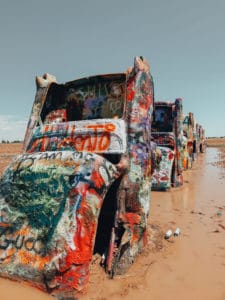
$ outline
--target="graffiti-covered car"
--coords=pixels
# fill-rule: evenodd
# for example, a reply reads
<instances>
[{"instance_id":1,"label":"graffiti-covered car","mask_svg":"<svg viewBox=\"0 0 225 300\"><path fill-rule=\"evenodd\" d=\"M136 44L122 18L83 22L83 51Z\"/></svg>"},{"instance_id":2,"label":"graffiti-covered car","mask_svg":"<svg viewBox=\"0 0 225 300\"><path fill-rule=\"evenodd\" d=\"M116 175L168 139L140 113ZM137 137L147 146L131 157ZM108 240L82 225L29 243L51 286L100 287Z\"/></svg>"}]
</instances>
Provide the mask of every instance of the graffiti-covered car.
<instances>
[{"instance_id":1,"label":"graffiti-covered car","mask_svg":"<svg viewBox=\"0 0 225 300\"><path fill-rule=\"evenodd\" d=\"M205 135L205 130L201 125L200 128L200 134L199 132L200 138L200 145L199 149L200 153L204 153L205 151L206 146Z\"/></svg>"},{"instance_id":2,"label":"graffiti-covered car","mask_svg":"<svg viewBox=\"0 0 225 300\"><path fill-rule=\"evenodd\" d=\"M196 152L199 153L204 153L205 151L205 131L201 125L197 123L196 124L195 132L196 146Z\"/></svg>"},{"instance_id":3,"label":"graffiti-covered car","mask_svg":"<svg viewBox=\"0 0 225 300\"><path fill-rule=\"evenodd\" d=\"M191 168L192 166L193 157L194 153L193 154L194 148L194 130L195 128L194 117L193 113L189 112L188 114L184 115L183 120L183 133L185 140L184 158L183 163L184 170Z\"/></svg>"},{"instance_id":4,"label":"graffiti-covered car","mask_svg":"<svg viewBox=\"0 0 225 300\"><path fill-rule=\"evenodd\" d=\"M182 111L182 99L175 99L175 102L165 102L161 101L154 104L154 113L152 125L152 140L156 143L162 154L161 163L160 161L159 167L154 170L152 178L152 189L157 190L166 190L172 187L177 187L183 185L183 150L184 152L183 143L183 135L182 124L183 120Z\"/></svg>"},{"instance_id":5,"label":"graffiti-covered car","mask_svg":"<svg viewBox=\"0 0 225 300\"><path fill-rule=\"evenodd\" d=\"M135 57L134 67L123 73L93 76L75 80L62 84L57 83L55 77L46 74L36 78L37 91L24 139L24 152L13 160L4 172L0 182L0 275L15 280L19 279L50 293L59 299L73 299L78 293L86 290L89 277L89 268L93 253L99 253L103 258L102 264L111 277L126 270L140 251L146 242L146 225L149 209L151 182L151 122L153 107L153 83L148 64L142 57Z\"/></svg>"}]
</instances>

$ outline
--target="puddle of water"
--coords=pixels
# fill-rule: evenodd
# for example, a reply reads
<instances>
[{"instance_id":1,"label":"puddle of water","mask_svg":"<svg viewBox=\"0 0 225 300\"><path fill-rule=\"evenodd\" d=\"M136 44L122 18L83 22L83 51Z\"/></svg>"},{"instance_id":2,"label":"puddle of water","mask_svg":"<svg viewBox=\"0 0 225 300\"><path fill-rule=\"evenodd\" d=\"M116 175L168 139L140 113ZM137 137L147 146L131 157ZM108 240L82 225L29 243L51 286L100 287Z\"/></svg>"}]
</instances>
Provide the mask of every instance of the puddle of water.
<instances>
[{"instance_id":1,"label":"puddle of water","mask_svg":"<svg viewBox=\"0 0 225 300\"><path fill-rule=\"evenodd\" d=\"M174 211L189 210L189 211L199 209L207 208L211 203L213 199L217 199L217 201L222 205L224 201L225 197L225 181L220 181L221 175L221 170L217 167L212 164L217 161L217 154L218 152L216 148L208 148L205 154L199 154L197 161L195 161L192 169L184 172L184 186L180 188L176 189L171 189L171 191L165 192L152 192L152 206L151 210L154 214L153 210L155 205L160 207L162 212L170 214Z\"/></svg>"},{"instance_id":2,"label":"puddle of water","mask_svg":"<svg viewBox=\"0 0 225 300\"><path fill-rule=\"evenodd\" d=\"M225 180L220 180L221 169L212 164L218 160L216 148L208 148L206 153L199 155L197 161L193 164L193 169L185 173L185 183L183 188L164 193L153 193L150 218L153 223L158 221L164 230L172 229L173 230L177 227L181 228L181 235L172 242L166 249L166 254L162 254L158 261L152 268L148 275L146 287L150 287L149 298L159 300L163 299L184 300L188 299L220 300L225 299L225 268L224 259L225 241L224 237L225 231Z\"/></svg>"}]
</instances>

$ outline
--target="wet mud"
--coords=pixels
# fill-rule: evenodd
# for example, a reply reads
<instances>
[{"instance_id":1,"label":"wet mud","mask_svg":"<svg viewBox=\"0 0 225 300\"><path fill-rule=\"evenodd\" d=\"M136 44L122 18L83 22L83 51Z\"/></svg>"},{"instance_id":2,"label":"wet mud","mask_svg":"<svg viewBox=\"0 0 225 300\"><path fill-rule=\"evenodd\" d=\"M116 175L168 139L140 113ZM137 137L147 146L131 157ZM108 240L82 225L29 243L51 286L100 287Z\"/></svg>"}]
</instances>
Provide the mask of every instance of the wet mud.
<instances>
[{"instance_id":1,"label":"wet mud","mask_svg":"<svg viewBox=\"0 0 225 300\"><path fill-rule=\"evenodd\" d=\"M148 245L125 275L118 275L112 280L108 278L104 271L99 265L101 259L98 255L92 258L90 281L86 295L81 295L79 299L89 300L122 299L137 300L141 299L168 300L189 299L220 300L225 299L225 181L225 170L221 162L222 152L216 148L208 148L206 153L199 155L191 170L185 171L185 181L183 187L174 189L168 192L151 192L151 205L148 229ZM12 282L5 279L0 279L0 300L16 299L21 300L45 300L54 298L40 291L17 282ZM178 226L181 232L177 237L173 235L168 239L164 239L165 233L169 230L175 231Z\"/></svg>"}]
</instances>

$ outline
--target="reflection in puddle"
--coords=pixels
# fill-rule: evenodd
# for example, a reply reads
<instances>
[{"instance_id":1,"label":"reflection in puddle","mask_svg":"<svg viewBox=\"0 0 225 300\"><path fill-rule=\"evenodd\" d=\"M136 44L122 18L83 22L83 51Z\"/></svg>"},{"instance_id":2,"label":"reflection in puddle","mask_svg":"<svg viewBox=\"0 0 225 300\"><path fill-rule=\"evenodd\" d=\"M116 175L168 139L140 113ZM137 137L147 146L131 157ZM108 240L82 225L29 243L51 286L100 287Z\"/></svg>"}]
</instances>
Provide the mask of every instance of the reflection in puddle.
<instances>
[{"instance_id":1,"label":"reflection in puddle","mask_svg":"<svg viewBox=\"0 0 225 300\"><path fill-rule=\"evenodd\" d=\"M184 172L184 183L183 187L179 188L172 189L166 192L152 192L152 206L151 211L154 216L154 206L160 206L161 212L170 215L170 217L176 214L176 211L182 211L203 210L211 210L212 206L212 201L215 197L221 199L225 199L225 181L218 180L221 178L221 169L214 165L218 158L217 155L219 151L215 148L207 148L206 152L198 155L197 161L194 162L192 169ZM166 214L165 219L169 218ZM223 202L224 200L220 201Z\"/></svg>"}]
</instances>

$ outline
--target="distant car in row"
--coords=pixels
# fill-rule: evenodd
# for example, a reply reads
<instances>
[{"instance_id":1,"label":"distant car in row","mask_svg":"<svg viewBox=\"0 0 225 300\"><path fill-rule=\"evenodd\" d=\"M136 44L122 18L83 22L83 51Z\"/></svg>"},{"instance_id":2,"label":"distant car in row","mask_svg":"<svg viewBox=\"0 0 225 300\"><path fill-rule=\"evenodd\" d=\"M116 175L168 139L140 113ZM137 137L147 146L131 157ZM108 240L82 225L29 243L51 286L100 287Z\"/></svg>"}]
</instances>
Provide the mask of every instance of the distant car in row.
<instances>
[{"instance_id":1,"label":"distant car in row","mask_svg":"<svg viewBox=\"0 0 225 300\"><path fill-rule=\"evenodd\" d=\"M183 114L182 98L178 98L173 102L158 101L154 103L154 107L152 127L152 140L157 144L157 148L161 151L162 158L158 168L155 168L152 178L152 190L167 190L173 187L178 187L183 185L183 171L191 168L196 156L198 152L204 152L205 146L205 134L203 128L198 124L195 125L193 113Z\"/></svg>"},{"instance_id":2,"label":"distant car in row","mask_svg":"<svg viewBox=\"0 0 225 300\"><path fill-rule=\"evenodd\" d=\"M182 122L183 114L182 99L178 98L173 102L154 102L154 109L152 127L152 137L153 141L157 144L162 153L162 158L158 169L155 169L152 178L152 190L166 190L172 187L177 187L183 185L183 168L182 164L183 150L183 139Z\"/></svg>"}]
</instances>

